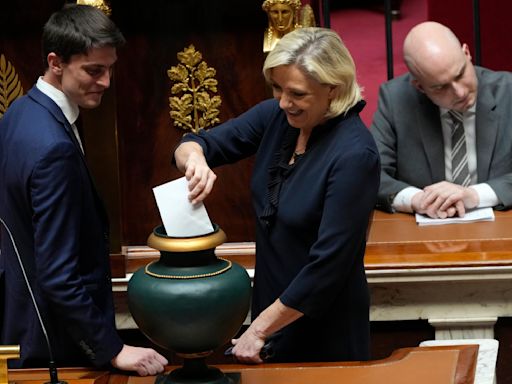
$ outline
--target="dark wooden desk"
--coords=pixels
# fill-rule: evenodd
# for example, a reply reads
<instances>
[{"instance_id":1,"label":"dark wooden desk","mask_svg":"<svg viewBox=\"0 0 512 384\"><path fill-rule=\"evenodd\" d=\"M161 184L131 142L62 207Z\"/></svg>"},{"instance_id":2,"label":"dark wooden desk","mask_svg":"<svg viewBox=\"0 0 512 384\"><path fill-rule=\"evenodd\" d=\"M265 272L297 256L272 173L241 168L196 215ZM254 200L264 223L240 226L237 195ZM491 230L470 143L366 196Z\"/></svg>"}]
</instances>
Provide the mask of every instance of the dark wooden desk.
<instances>
[{"instance_id":1,"label":"dark wooden desk","mask_svg":"<svg viewBox=\"0 0 512 384\"><path fill-rule=\"evenodd\" d=\"M408 348L397 350L388 359L364 362L290 364L271 364L255 366L230 365L224 366L218 366L225 372L241 372L241 384L296 384L327 383L374 384L386 382L396 384L428 384L432 383L441 384L472 384L474 379L478 346L474 345L463 345L461 346ZM71 384L154 384L155 377L141 377L113 374L77 368L68 368L59 370L59 378ZM9 370L9 382L20 384L42 384L49 379L47 370Z\"/></svg>"}]
</instances>

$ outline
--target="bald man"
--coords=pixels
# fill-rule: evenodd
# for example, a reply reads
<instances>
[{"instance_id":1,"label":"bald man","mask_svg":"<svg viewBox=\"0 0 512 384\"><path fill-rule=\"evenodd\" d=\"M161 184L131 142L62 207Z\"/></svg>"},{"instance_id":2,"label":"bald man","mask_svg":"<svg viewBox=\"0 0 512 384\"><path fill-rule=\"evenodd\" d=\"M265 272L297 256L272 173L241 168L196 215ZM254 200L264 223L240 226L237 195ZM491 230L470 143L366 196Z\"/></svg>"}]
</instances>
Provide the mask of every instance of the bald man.
<instances>
[{"instance_id":1,"label":"bald man","mask_svg":"<svg viewBox=\"0 0 512 384\"><path fill-rule=\"evenodd\" d=\"M493 207L500 210L512 207L512 74L505 72L496 72L473 66L468 46L460 42L450 29L436 22L425 22L414 27L404 40L404 59L410 72L385 83L380 87L378 107L371 128L379 149L382 165L381 180L377 208L390 212L417 212L436 218L463 216L468 209L479 207ZM470 183L467 187L454 183L451 159L451 123L450 110L461 112L465 135Z\"/></svg>"}]
</instances>

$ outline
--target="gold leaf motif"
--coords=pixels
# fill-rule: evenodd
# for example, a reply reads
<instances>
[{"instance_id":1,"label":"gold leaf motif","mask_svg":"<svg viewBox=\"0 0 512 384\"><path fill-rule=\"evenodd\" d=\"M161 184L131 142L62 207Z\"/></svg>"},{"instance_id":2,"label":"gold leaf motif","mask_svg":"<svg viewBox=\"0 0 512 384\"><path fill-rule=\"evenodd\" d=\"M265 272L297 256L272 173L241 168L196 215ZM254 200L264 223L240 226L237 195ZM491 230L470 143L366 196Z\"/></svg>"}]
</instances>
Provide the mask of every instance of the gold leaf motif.
<instances>
[{"instance_id":1,"label":"gold leaf motif","mask_svg":"<svg viewBox=\"0 0 512 384\"><path fill-rule=\"evenodd\" d=\"M205 89L208 89L212 91L213 92L217 92L217 84L218 84L217 80L213 79L205 79L204 84Z\"/></svg>"},{"instance_id":2,"label":"gold leaf motif","mask_svg":"<svg viewBox=\"0 0 512 384\"><path fill-rule=\"evenodd\" d=\"M111 9L108 3L107 3L103 0L77 0L76 3L78 4L85 5L89 5L97 8L104 12L107 16L111 16Z\"/></svg>"},{"instance_id":3,"label":"gold leaf motif","mask_svg":"<svg viewBox=\"0 0 512 384\"><path fill-rule=\"evenodd\" d=\"M190 94L185 94L181 97L171 97L169 98L171 110L170 115L173 120L175 125L186 130L193 130L191 114L194 108L192 103L193 99Z\"/></svg>"},{"instance_id":4,"label":"gold leaf motif","mask_svg":"<svg viewBox=\"0 0 512 384\"><path fill-rule=\"evenodd\" d=\"M202 56L200 52L196 51L194 46L191 44L190 46L177 54L177 57L179 61L188 67L195 67L202 60Z\"/></svg>"},{"instance_id":5,"label":"gold leaf motif","mask_svg":"<svg viewBox=\"0 0 512 384\"><path fill-rule=\"evenodd\" d=\"M187 130L197 133L201 130L220 122L218 116L220 112L219 108L222 102L220 96L209 94L217 92L217 81L214 77L216 74L216 70L208 66L206 62L202 60L202 54L196 50L192 44L176 55L180 63L170 68L166 73L171 81L171 93L176 96L169 97L170 116L175 126Z\"/></svg>"},{"instance_id":6,"label":"gold leaf motif","mask_svg":"<svg viewBox=\"0 0 512 384\"><path fill-rule=\"evenodd\" d=\"M177 83L172 86L171 91L172 94L177 94L182 92L186 92L189 88L188 88L187 84L181 83Z\"/></svg>"},{"instance_id":7,"label":"gold leaf motif","mask_svg":"<svg viewBox=\"0 0 512 384\"><path fill-rule=\"evenodd\" d=\"M172 67L171 69L167 71L168 75L169 78L174 81L179 81L184 82L186 81L188 76L188 72L187 68L183 65L179 63L176 67Z\"/></svg>"},{"instance_id":8,"label":"gold leaf motif","mask_svg":"<svg viewBox=\"0 0 512 384\"><path fill-rule=\"evenodd\" d=\"M2 53L0 56L0 118L2 118L7 109L12 102L19 97L23 95L23 89L17 75L13 65L5 59L5 57Z\"/></svg>"}]
</instances>

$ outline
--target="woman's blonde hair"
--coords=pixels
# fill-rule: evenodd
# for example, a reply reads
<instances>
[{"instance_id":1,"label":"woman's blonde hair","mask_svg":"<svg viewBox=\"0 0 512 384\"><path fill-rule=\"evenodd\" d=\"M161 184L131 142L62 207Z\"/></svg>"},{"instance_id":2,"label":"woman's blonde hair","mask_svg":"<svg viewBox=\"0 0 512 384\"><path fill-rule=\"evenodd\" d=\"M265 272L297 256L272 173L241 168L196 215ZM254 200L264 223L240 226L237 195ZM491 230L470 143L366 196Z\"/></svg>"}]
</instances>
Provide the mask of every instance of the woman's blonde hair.
<instances>
[{"instance_id":1,"label":"woman's blonde hair","mask_svg":"<svg viewBox=\"0 0 512 384\"><path fill-rule=\"evenodd\" d=\"M325 117L331 118L347 112L351 108L362 99L361 89L356 80L355 64L348 50L338 35L330 29L311 27L297 29L283 36L272 51L268 54L263 67L263 74L267 82L271 82L270 75L273 68L284 65L296 65L307 75L321 84L337 86L338 90L337 96L331 101L330 107Z\"/></svg>"}]
</instances>

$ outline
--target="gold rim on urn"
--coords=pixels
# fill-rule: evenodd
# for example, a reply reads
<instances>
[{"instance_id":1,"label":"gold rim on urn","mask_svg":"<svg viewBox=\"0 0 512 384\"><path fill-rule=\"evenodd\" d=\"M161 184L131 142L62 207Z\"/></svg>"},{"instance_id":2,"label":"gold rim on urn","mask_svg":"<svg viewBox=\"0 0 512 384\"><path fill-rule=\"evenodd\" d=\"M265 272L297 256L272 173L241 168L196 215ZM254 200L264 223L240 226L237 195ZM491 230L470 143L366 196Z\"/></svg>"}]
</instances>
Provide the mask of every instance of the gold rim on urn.
<instances>
[{"instance_id":1,"label":"gold rim on urn","mask_svg":"<svg viewBox=\"0 0 512 384\"><path fill-rule=\"evenodd\" d=\"M218 230L212 233L202 236L186 238L163 236L158 236L153 233L149 235L147 243L149 247L153 248L159 251L180 252L190 252L210 249L224 243L227 239L225 232L220 227Z\"/></svg>"}]
</instances>

